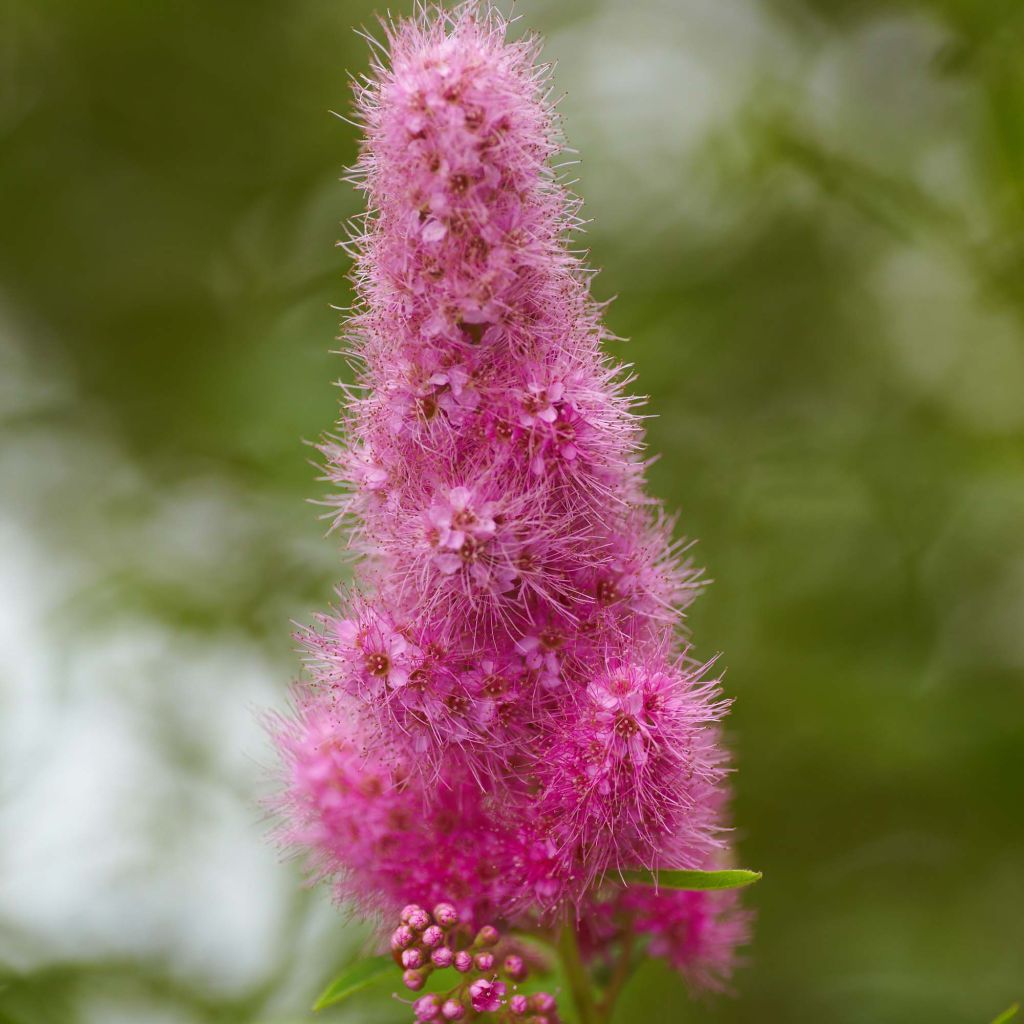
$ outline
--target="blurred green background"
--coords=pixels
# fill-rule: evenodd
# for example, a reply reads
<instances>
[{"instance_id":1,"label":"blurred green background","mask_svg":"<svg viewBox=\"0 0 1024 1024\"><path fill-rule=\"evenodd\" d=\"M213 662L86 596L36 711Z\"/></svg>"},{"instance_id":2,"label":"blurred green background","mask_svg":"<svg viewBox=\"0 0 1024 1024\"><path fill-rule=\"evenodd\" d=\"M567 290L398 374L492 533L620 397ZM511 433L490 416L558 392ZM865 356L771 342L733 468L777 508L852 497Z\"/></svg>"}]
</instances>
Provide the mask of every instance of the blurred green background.
<instances>
[{"instance_id":1,"label":"blurred green background","mask_svg":"<svg viewBox=\"0 0 1024 1024\"><path fill-rule=\"evenodd\" d=\"M725 652L742 861L766 873L750 896L760 922L735 996L692 1004L667 972L645 971L621 1021L985 1024L1024 990L1024 4L1011 0L520 0L524 24L546 34L588 214L598 297L617 296L608 318L652 403L653 488L676 509L716 583L691 615L700 653ZM282 703L297 665L289 625L328 603L341 560L306 498L323 494L303 443L331 426L337 403L336 310L350 299L338 237L360 199L337 178L356 153L353 130L327 113L349 106L345 73L367 67L366 45L350 29L372 20L373 4L354 0L3 0L0 14L0 1021L6 1024L282 1024L306 1019L311 996L366 935L268 847L258 803L270 759L256 715ZM385 994L330 1018L387 1024L408 1018Z\"/></svg>"}]
</instances>

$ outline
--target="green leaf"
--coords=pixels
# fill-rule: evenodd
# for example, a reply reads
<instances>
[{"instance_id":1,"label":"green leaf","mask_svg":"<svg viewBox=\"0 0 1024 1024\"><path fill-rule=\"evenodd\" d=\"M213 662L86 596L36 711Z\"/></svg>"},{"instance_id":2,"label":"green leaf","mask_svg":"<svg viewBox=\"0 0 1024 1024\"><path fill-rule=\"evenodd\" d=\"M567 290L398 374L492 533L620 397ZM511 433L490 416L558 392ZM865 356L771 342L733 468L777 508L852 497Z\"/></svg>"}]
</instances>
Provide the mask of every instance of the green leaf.
<instances>
[{"instance_id":1,"label":"green leaf","mask_svg":"<svg viewBox=\"0 0 1024 1024\"><path fill-rule=\"evenodd\" d=\"M654 872L647 869L623 871L623 876L626 881L675 890L718 890L744 887L757 881L762 877L762 873L744 869L735 869L711 871L683 870L662 870Z\"/></svg>"},{"instance_id":2,"label":"green leaf","mask_svg":"<svg viewBox=\"0 0 1024 1024\"><path fill-rule=\"evenodd\" d=\"M331 982L319 997L313 1007L313 1011L318 1011L337 1003L369 985L381 975L395 968L395 962L389 954L358 961L348 967Z\"/></svg>"},{"instance_id":3,"label":"green leaf","mask_svg":"<svg viewBox=\"0 0 1024 1024\"><path fill-rule=\"evenodd\" d=\"M1019 1010L1019 1004L1015 1003L997 1017L991 1024L1006 1024L1016 1016Z\"/></svg>"}]
</instances>

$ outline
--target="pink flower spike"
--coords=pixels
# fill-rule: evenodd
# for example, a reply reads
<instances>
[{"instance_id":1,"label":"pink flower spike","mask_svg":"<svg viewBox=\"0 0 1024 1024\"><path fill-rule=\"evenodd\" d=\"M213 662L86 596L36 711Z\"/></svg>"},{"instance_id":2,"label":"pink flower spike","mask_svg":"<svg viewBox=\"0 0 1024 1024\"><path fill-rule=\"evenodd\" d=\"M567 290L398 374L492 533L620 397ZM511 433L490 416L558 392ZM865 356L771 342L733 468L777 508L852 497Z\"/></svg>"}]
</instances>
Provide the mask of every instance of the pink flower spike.
<instances>
[{"instance_id":1,"label":"pink flower spike","mask_svg":"<svg viewBox=\"0 0 1024 1024\"><path fill-rule=\"evenodd\" d=\"M644 417L631 391L632 371L606 352L607 331L573 232L581 227L580 205L560 176L561 131L538 41L514 33L491 2L464 0L445 6L426 0L411 19L387 22L368 71L354 76L357 115L365 134L353 176L367 203L348 243L356 295L342 338L357 379L346 385L342 423L320 446L335 524L357 557L337 606L301 632L307 675L294 694L295 713L272 724L281 764L281 791L272 804L280 845L301 851L311 879L331 884L337 899L392 924L384 935L411 991L420 992L429 973L455 968L454 1002L417 1001L425 1020L469 1018L483 1012L558 1020L553 997L504 998L526 971L524 960L488 921L522 932L576 919L588 964L613 959L627 921L696 988L724 984L749 922L734 896L693 898L623 887L624 871L637 868L700 868L729 862L728 759L720 732L726 711L717 669L693 661L683 613L704 585L670 519L647 492Z\"/></svg>"}]
</instances>

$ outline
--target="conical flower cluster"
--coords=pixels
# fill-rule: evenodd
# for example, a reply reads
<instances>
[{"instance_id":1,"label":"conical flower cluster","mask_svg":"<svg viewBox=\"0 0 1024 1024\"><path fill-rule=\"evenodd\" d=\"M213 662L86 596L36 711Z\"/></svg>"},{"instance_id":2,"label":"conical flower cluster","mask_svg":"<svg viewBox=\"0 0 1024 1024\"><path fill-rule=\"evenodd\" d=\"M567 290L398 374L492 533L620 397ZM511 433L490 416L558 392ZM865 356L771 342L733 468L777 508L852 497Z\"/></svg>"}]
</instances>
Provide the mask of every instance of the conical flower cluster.
<instances>
[{"instance_id":1,"label":"conical flower cluster","mask_svg":"<svg viewBox=\"0 0 1024 1024\"><path fill-rule=\"evenodd\" d=\"M601 310L589 293L590 274L566 242L578 223L578 206L551 168L561 143L534 41L509 41L500 16L468 4L387 27L387 53L356 92L366 138L355 174L370 209L352 246L358 302L345 333L360 376L348 395L343 431L323 445L330 479L338 485L337 519L361 557L337 613L323 616L303 637L313 671L295 718L276 731L288 768L285 839L308 850L316 872L335 881L341 896L390 913L405 903L455 902L464 921L544 919L568 907L601 928L621 868L708 868L723 860L724 757L716 724L727 708L709 666L692 662L678 624L701 579L671 540L671 525L645 491L642 429L625 369L604 355ZM635 912L656 935L721 924L715 899L621 890L611 900L640 900ZM693 940L691 948L724 970L733 945ZM720 903L734 939L743 931L730 901Z\"/></svg>"}]
</instances>

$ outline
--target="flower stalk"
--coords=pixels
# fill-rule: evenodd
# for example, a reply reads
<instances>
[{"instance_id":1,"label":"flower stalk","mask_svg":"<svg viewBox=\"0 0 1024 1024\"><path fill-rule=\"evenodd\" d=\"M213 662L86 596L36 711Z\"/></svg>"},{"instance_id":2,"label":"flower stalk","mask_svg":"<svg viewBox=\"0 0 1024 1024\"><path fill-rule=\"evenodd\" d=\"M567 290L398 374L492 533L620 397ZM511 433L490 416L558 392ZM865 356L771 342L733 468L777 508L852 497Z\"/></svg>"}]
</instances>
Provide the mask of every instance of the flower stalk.
<instances>
[{"instance_id":1,"label":"flower stalk","mask_svg":"<svg viewBox=\"0 0 1024 1024\"><path fill-rule=\"evenodd\" d=\"M558 932L558 946L560 962L568 983L580 1024L601 1024L609 1018L599 1009L594 997L591 980L584 965L575 928L572 922L566 922Z\"/></svg>"}]
</instances>

